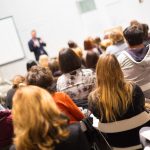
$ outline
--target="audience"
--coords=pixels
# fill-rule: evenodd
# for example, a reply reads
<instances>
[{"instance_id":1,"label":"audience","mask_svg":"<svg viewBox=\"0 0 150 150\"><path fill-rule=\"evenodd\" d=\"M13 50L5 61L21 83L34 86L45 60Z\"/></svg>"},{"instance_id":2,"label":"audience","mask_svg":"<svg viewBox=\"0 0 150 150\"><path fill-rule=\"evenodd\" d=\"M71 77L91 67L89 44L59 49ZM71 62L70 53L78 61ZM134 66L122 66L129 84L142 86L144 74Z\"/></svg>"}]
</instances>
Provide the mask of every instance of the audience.
<instances>
[{"instance_id":1,"label":"audience","mask_svg":"<svg viewBox=\"0 0 150 150\"><path fill-rule=\"evenodd\" d=\"M150 65L149 67L150 61L150 53L149 46L144 46L143 41L143 31L136 26L129 26L131 27L127 27L124 31L124 36L129 46L129 48L125 51L122 52L118 58L120 64L124 74L125 78L129 80L133 81L142 88L143 91L146 98L150 98Z\"/></svg>"},{"instance_id":2,"label":"audience","mask_svg":"<svg viewBox=\"0 0 150 150\"><path fill-rule=\"evenodd\" d=\"M26 67L27 71L31 71L29 70L33 67L31 66L36 66L37 65L36 61L32 60L30 60L26 63Z\"/></svg>"},{"instance_id":3,"label":"audience","mask_svg":"<svg viewBox=\"0 0 150 150\"><path fill-rule=\"evenodd\" d=\"M68 94L74 100L87 100L87 99L89 92L91 92L95 86L95 76L94 72L90 69L82 69L81 66L81 61L79 57L74 53L74 51L68 48L63 48L59 53L59 58L60 68L63 74L58 78L57 83L57 89L58 91L62 91Z\"/></svg>"},{"instance_id":4,"label":"audience","mask_svg":"<svg viewBox=\"0 0 150 150\"><path fill-rule=\"evenodd\" d=\"M115 31L111 32L109 39L110 38L111 41L112 39L113 45L108 46L106 50L106 53L114 54L117 58L118 57L122 51L126 49L128 46L124 41L124 38L122 34L118 31Z\"/></svg>"},{"instance_id":5,"label":"audience","mask_svg":"<svg viewBox=\"0 0 150 150\"><path fill-rule=\"evenodd\" d=\"M75 42L71 40L67 43L69 48L64 48L59 51L59 56L51 59L46 55L41 55L38 64L33 60L29 60L26 64L27 73L26 78L20 75L16 75L13 80L13 86L7 93L7 95L1 92L0 94L5 95L6 107L0 102L0 150L89 150L94 150L103 149L104 141L108 148L125 150L123 149L135 150L142 149L142 145L148 144L145 139L140 139L144 132L150 128L150 117L149 113L150 109L149 105L150 99L150 53L149 46L150 42L149 29L148 25L135 20L131 20L130 25L123 31L123 35L117 31L106 32L102 40L98 37L94 38L90 37L86 38L83 44L85 52ZM92 128L91 118L87 117L90 115L93 116L94 122ZM94 129L96 126L100 132ZM12 115L9 109L12 109ZM13 108L12 105L12 98L13 100ZM140 130L140 138L139 137Z\"/></svg>"},{"instance_id":6,"label":"audience","mask_svg":"<svg viewBox=\"0 0 150 150\"><path fill-rule=\"evenodd\" d=\"M119 148L123 150L124 148L133 149L138 149L142 148L140 144L139 136L139 131L141 127L150 125L150 119L149 114L145 111L144 104L145 102L144 95L140 87L134 83L126 81L124 78L123 73L118 62L116 56L109 54L104 54L100 56L96 69L97 86L95 90L89 95L89 108L93 113L99 120L99 130L106 135L107 142L114 148Z\"/></svg>"},{"instance_id":7,"label":"audience","mask_svg":"<svg viewBox=\"0 0 150 150\"><path fill-rule=\"evenodd\" d=\"M32 68L30 72L28 72L28 74L26 78L27 85L35 85L43 88L47 90L52 96L57 105L62 112L70 119L70 123L76 122L77 121L81 121L84 117L84 116L77 106L74 103L70 97L66 94L62 92L55 92L55 88L53 87L54 82L53 79L52 74L48 68L44 68L37 66L36 66Z\"/></svg>"},{"instance_id":8,"label":"audience","mask_svg":"<svg viewBox=\"0 0 150 150\"><path fill-rule=\"evenodd\" d=\"M53 150L51 149L60 150L89 150L88 144L86 138L82 132L79 125L75 124L68 126L68 119L64 116L62 115L60 110L57 107L50 94L46 91L45 90L35 86L26 86L28 87L23 87L18 90L17 91L13 99L13 106L14 106L12 110L13 116L13 121L15 137L14 140L14 146L12 146L11 150Z\"/></svg>"},{"instance_id":9,"label":"audience","mask_svg":"<svg viewBox=\"0 0 150 150\"><path fill-rule=\"evenodd\" d=\"M26 80L25 79L24 77L20 75L16 75L13 80L12 82L13 84L11 89L7 92L6 101L6 107L10 109L12 109L12 100L15 93L18 88L19 88L20 84L24 84L22 83Z\"/></svg>"}]
</instances>

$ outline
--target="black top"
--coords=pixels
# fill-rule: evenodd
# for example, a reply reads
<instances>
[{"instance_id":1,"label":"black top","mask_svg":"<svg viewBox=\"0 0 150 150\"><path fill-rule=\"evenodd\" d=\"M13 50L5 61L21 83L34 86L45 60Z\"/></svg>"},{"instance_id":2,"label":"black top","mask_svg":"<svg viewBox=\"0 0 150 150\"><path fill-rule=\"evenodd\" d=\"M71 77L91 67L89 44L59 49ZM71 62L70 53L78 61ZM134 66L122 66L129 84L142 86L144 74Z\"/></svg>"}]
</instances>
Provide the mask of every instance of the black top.
<instances>
[{"instance_id":1,"label":"black top","mask_svg":"<svg viewBox=\"0 0 150 150\"><path fill-rule=\"evenodd\" d=\"M117 121L130 118L144 111L145 110L144 106L145 104L145 100L144 95L141 89L138 85L133 85L133 90L132 103L127 110L122 116L116 116L116 121ZM99 96L95 94L94 98L90 93L88 100L89 109L91 110L94 115L95 116L99 119L101 118L100 115L103 114L103 110L99 108L98 103L98 98ZM106 123L106 120L105 115L102 120L103 123Z\"/></svg>"},{"instance_id":2,"label":"black top","mask_svg":"<svg viewBox=\"0 0 150 150\"><path fill-rule=\"evenodd\" d=\"M12 88L7 92L6 101L6 107L10 109L12 109L12 100L14 95L16 91L16 88Z\"/></svg>"},{"instance_id":3,"label":"black top","mask_svg":"<svg viewBox=\"0 0 150 150\"><path fill-rule=\"evenodd\" d=\"M83 132L81 131L80 126L79 124L73 124L68 127L68 128L70 132L70 136L59 144L55 145L55 149L53 150L90 150L89 145L85 136ZM12 150L16 150L15 147L16 146L13 146L9 149Z\"/></svg>"},{"instance_id":4,"label":"black top","mask_svg":"<svg viewBox=\"0 0 150 150\"><path fill-rule=\"evenodd\" d=\"M35 46L34 47L34 43L32 39L28 42L28 45L31 52L34 52L36 60L37 62L39 60L39 56L44 54L48 55L46 51L44 50L44 46L46 46L46 43L42 42L40 42L41 39L40 38L36 38L39 42L39 47Z\"/></svg>"},{"instance_id":5,"label":"black top","mask_svg":"<svg viewBox=\"0 0 150 150\"><path fill-rule=\"evenodd\" d=\"M103 133L105 136L109 144L114 147L123 148L138 145L140 144L139 133L139 129L140 131L141 127L148 126L150 126L150 121L143 123L143 125L137 127L129 130L119 132L107 133ZM128 107L127 111L122 114L121 116L116 116L116 121L120 121L126 119L128 119L137 115L145 111L144 104L145 106L145 100L144 95L140 87L136 85L133 85L133 91L132 102L130 106ZM100 105L98 107L98 95L94 94L90 94L89 97L89 109L93 112L94 116L100 119L103 114L103 117L101 122L107 124L107 122L105 116L104 117L103 112L103 108L99 107ZM119 107L118 108L119 110Z\"/></svg>"}]
</instances>

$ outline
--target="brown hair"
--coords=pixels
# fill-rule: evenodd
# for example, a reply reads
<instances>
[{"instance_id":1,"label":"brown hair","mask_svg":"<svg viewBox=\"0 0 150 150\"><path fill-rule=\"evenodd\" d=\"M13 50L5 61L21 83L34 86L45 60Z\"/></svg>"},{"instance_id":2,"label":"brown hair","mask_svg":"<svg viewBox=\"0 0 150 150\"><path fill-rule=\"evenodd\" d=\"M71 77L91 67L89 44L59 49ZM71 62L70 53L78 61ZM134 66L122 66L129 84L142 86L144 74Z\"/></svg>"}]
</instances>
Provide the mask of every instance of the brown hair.
<instances>
[{"instance_id":1,"label":"brown hair","mask_svg":"<svg viewBox=\"0 0 150 150\"><path fill-rule=\"evenodd\" d=\"M90 38L86 39L84 41L84 50L90 50L94 48L94 43L93 45L94 41L94 40Z\"/></svg>"},{"instance_id":2,"label":"brown hair","mask_svg":"<svg viewBox=\"0 0 150 150\"><path fill-rule=\"evenodd\" d=\"M51 93L55 91L51 88L51 87L53 83L53 77L51 71L50 72L49 68L46 68L38 66L33 66L30 71L29 71L27 75L26 80L27 85L35 85L43 88L47 90Z\"/></svg>"},{"instance_id":3,"label":"brown hair","mask_svg":"<svg viewBox=\"0 0 150 150\"><path fill-rule=\"evenodd\" d=\"M124 41L124 37L123 36L119 31L113 31L110 35L110 39L112 40L113 44L118 44L116 43L123 42Z\"/></svg>"},{"instance_id":4,"label":"brown hair","mask_svg":"<svg viewBox=\"0 0 150 150\"><path fill-rule=\"evenodd\" d=\"M97 87L95 92L99 95L99 102L98 106L100 106L104 109L101 110L104 110L103 114L108 122L111 121L115 121L116 117L116 116L120 116L126 111L128 107L131 103L132 99L132 84L124 80L124 76L118 61L117 62L117 58L113 55L109 54L102 54L99 59L98 63L97 64L96 71L97 83Z\"/></svg>"},{"instance_id":5,"label":"brown hair","mask_svg":"<svg viewBox=\"0 0 150 150\"><path fill-rule=\"evenodd\" d=\"M26 86L28 87L19 88L16 92L13 98L13 107L12 112L13 116L14 130L15 135L14 142L15 145L17 150L50 150L54 149L55 144L58 143L69 135L69 133L66 127L67 127L67 120L61 117L61 114L50 94L46 91L45 90L35 86Z\"/></svg>"},{"instance_id":6,"label":"brown hair","mask_svg":"<svg viewBox=\"0 0 150 150\"><path fill-rule=\"evenodd\" d=\"M25 81L25 77L24 77L21 75L17 75L13 78L12 83L13 81L13 88L18 88L20 84L24 82Z\"/></svg>"},{"instance_id":7,"label":"brown hair","mask_svg":"<svg viewBox=\"0 0 150 150\"><path fill-rule=\"evenodd\" d=\"M59 55L59 62L60 68L63 74L64 73L68 73L75 70L80 68L81 66L81 60L72 49L68 48L64 48L60 50Z\"/></svg>"}]
</instances>

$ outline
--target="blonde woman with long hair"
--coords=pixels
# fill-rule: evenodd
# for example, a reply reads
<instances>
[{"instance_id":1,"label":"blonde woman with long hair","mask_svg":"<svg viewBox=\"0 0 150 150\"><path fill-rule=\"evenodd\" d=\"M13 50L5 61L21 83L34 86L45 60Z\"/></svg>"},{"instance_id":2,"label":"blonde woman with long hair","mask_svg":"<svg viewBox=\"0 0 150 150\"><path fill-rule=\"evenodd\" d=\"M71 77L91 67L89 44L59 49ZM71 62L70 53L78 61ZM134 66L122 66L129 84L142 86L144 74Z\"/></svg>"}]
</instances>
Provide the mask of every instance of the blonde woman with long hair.
<instances>
[{"instance_id":1,"label":"blonde woman with long hair","mask_svg":"<svg viewBox=\"0 0 150 150\"><path fill-rule=\"evenodd\" d=\"M149 114L145 111L144 104L145 102L144 95L140 87L133 83L125 80L123 73L117 60L115 56L110 54L101 55L97 64L96 71L97 86L95 90L89 96L89 108L93 113L99 120L99 130L106 135L106 137L109 143L114 149L119 148L123 149L126 148L130 150L135 149L140 149L141 147L139 138L138 133L139 135L139 130L142 126L146 126L150 125L150 118Z\"/></svg>"},{"instance_id":2,"label":"blonde woman with long hair","mask_svg":"<svg viewBox=\"0 0 150 150\"><path fill-rule=\"evenodd\" d=\"M14 131L15 135L14 142L14 146L10 149L15 150L63 150L61 149L69 150L73 149L74 150L78 149L80 150L84 149L88 149L88 145L86 139L80 129L79 125L75 124L71 126L68 127L68 119L64 116L60 112L50 94L45 90L41 88L34 86L26 86L28 87L23 87L18 89L14 96L13 101L13 107L12 111L13 115Z\"/></svg>"}]
</instances>

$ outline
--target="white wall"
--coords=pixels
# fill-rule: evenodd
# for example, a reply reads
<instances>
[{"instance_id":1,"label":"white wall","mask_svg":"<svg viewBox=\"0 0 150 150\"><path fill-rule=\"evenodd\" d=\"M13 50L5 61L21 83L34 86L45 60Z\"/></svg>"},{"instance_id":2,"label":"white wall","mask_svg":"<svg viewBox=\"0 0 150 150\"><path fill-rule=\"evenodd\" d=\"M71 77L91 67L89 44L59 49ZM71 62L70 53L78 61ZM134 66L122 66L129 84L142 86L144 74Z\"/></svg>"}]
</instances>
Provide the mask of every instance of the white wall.
<instances>
[{"instance_id":1,"label":"white wall","mask_svg":"<svg viewBox=\"0 0 150 150\"><path fill-rule=\"evenodd\" d=\"M43 39L47 44L47 51L51 57L57 54L58 50L62 47L66 46L66 42L70 39L74 40L80 44L82 44L83 39L87 36L92 35L101 35L104 29L119 25L123 25L124 27L128 25L131 19L136 19L142 22L146 22L146 23L150 24L150 14L149 12L150 0L144 0L145 3L139 4L138 0L95 0L97 8L97 10L81 15L80 15L76 6L76 0L0 0L0 18L9 16L13 16L15 20L19 33L24 49L26 55L26 59L1 67L0 70L5 78L8 79L12 78L16 74L25 74L26 70L25 66L26 60L34 58L32 53L30 53L28 48L27 43L30 38L30 31L35 28L38 32L38 33Z\"/></svg>"}]
</instances>

